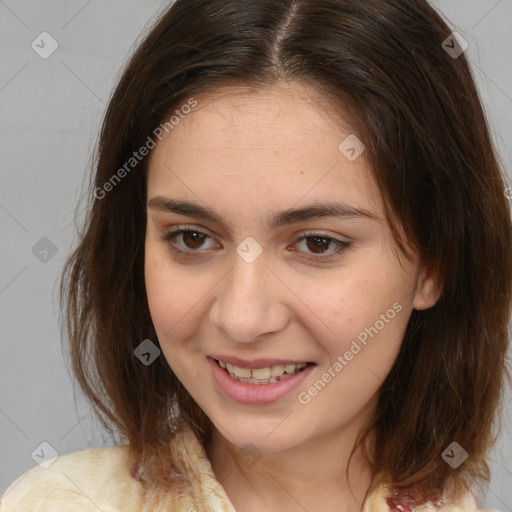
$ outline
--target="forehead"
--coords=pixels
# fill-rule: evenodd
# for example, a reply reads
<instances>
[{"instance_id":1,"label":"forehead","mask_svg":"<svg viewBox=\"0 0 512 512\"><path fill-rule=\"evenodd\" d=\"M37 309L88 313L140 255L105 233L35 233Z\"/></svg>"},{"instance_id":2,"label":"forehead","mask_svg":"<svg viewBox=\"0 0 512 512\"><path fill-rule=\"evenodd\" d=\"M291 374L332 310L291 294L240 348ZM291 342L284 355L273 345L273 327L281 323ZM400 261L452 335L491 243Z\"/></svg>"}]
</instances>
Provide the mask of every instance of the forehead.
<instances>
[{"instance_id":1,"label":"forehead","mask_svg":"<svg viewBox=\"0 0 512 512\"><path fill-rule=\"evenodd\" d=\"M278 202L288 207L302 200L342 200L380 213L382 205L379 192L366 161L364 152L356 160L351 160L338 148L348 136L354 137L348 117L341 116L328 102L321 92L306 84L282 83L257 90L244 86L230 86L194 96L198 103L188 114L180 116L180 120L162 139L151 153L148 170L148 195L180 193L205 203L214 195L241 199L245 196L258 196L260 207Z\"/></svg>"},{"instance_id":2,"label":"forehead","mask_svg":"<svg viewBox=\"0 0 512 512\"><path fill-rule=\"evenodd\" d=\"M333 134L336 140L344 132L350 132L351 127L346 118L334 113L333 107L320 91L305 83L283 81L271 86L256 89L252 87L241 85L224 86L195 96L197 104L188 115L182 117L171 133L181 138L180 143L185 142L183 138L190 138L192 143L196 144L201 137L201 147L205 148L214 143L216 148L220 140L227 143L221 147L226 151L231 145L233 150L259 150L269 147L280 148L284 142L289 149L298 145L293 143L299 134L316 140Z\"/></svg>"}]
</instances>

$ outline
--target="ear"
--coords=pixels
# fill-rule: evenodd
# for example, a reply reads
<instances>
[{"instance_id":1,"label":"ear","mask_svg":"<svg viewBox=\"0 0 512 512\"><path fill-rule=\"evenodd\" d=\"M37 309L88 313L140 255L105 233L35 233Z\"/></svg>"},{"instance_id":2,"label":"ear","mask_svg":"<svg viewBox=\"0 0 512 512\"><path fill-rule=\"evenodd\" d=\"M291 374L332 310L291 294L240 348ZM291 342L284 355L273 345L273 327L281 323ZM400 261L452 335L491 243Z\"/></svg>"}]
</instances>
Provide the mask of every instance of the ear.
<instances>
[{"instance_id":1,"label":"ear","mask_svg":"<svg viewBox=\"0 0 512 512\"><path fill-rule=\"evenodd\" d=\"M441 294L442 286L438 283L434 272L432 266L423 265L418 275L417 285L413 304L413 308L417 310L422 310L427 309L435 305Z\"/></svg>"}]
</instances>

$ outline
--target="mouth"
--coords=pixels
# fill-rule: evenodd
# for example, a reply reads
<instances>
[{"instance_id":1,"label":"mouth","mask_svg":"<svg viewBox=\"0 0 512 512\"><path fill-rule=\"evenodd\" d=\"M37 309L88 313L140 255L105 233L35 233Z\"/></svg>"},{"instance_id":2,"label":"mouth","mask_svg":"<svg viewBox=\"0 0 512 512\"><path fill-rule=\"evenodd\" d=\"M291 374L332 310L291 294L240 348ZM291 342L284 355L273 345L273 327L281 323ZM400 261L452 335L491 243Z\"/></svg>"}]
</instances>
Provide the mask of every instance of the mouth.
<instances>
[{"instance_id":1,"label":"mouth","mask_svg":"<svg viewBox=\"0 0 512 512\"><path fill-rule=\"evenodd\" d=\"M229 399L244 405L267 405L291 396L293 390L302 385L309 379L313 378L312 374L316 371L317 364L298 360L268 359L261 359L249 361L226 355L219 354L206 357L212 372L212 376L216 385L216 390Z\"/></svg>"},{"instance_id":2,"label":"mouth","mask_svg":"<svg viewBox=\"0 0 512 512\"><path fill-rule=\"evenodd\" d=\"M287 364L277 364L256 368L248 368L232 364L219 359L214 359L215 363L232 379L242 383L262 385L273 384L290 378L305 370L309 366L315 365L310 362Z\"/></svg>"}]
</instances>

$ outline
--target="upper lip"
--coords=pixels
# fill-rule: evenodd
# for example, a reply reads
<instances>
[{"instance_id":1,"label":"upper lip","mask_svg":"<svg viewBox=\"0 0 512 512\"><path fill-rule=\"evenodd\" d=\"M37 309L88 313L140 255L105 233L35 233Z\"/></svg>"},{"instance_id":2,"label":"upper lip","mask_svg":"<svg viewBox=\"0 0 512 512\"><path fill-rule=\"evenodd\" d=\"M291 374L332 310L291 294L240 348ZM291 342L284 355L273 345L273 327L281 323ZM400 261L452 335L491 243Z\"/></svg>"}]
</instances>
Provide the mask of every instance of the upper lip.
<instances>
[{"instance_id":1,"label":"upper lip","mask_svg":"<svg viewBox=\"0 0 512 512\"><path fill-rule=\"evenodd\" d=\"M253 369L263 368L272 366L277 365L285 365L309 363L308 361L304 360L299 360L264 358L245 360L232 356L216 354L208 356L216 360L220 360L226 363L232 364L232 365L244 368Z\"/></svg>"}]
</instances>

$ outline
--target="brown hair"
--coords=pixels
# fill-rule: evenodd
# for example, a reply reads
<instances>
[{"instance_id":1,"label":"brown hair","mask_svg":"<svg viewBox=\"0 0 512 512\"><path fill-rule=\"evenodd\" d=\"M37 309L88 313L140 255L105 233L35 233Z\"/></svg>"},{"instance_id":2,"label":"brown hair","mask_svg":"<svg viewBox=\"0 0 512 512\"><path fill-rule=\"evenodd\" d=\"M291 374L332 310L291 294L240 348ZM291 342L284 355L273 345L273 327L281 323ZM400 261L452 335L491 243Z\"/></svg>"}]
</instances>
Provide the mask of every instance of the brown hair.
<instances>
[{"instance_id":1,"label":"brown hair","mask_svg":"<svg viewBox=\"0 0 512 512\"><path fill-rule=\"evenodd\" d=\"M101 197L97 193L148 139L157 127L181 103L197 94L236 82L265 88L280 80L303 81L323 92L335 108L349 109L355 133L365 143L367 157L383 195L387 217L399 249L407 255L400 229L424 263L430 266L443 290L436 305L424 311L413 310L398 358L382 386L374 419L361 434L358 446L372 429L376 432L375 452L369 455L375 475L383 475L398 489L418 483L427 491L443 489L453 482L464 491L490 478L486 457L499 432L498 414L509 373L506 366L512 263L510 208L504 192L504 181L474 81L464 53L455 59L441 47L451 31L438 13L422 0L177 0L159 19L130 59L109 103L99 139L94 188L79 245L67 261L60 285L74 374L105 427L129 443L131 458L154 470L147 480L164 488L179 484L168 475L183 472L169 448L181 424L189 424L204 446L210 436L212 424L177 379L162 356L146 367L134 355L134 350L145 338L159 344L149 313L143 271L146 212L146 158ZM440 456L453 441L469 452L469 458L454 470Z\"/></svg>"}]
</instances>

